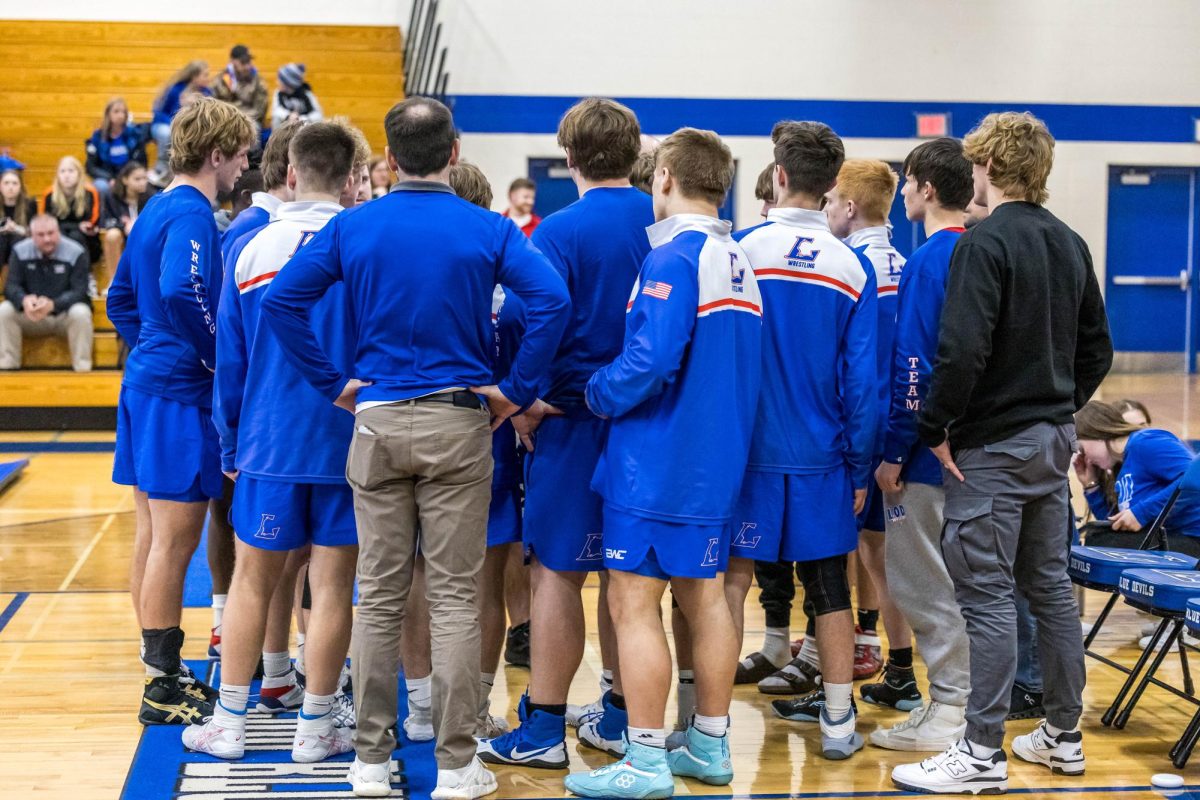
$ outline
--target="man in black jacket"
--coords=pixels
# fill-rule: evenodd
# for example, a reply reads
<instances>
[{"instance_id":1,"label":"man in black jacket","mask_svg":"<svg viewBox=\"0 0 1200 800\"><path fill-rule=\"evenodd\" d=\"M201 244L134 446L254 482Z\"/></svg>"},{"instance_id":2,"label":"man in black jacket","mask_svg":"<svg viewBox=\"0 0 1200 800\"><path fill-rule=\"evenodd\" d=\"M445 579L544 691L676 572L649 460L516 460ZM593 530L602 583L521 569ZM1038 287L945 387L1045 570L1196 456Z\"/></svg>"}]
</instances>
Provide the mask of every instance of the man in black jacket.
<instances>
[{"instance_id":1,"label":"man in black jacket","mask_svg":"<svg viewBox=\"0 0 1200 800\"><path fill-rule=\"evenodd\" d=\"M1075 444L1073 414L1093 395L1112 363L1112 347L1103 302L1086 243L1043 207L1054 142L1045 125L1030 114L990 114L965 140L965 155L973 162L977 202L987 206L991 214L962 237L953 254L930 392L920 417L920 436L943 464L946 494L942 550L966 624L970 645L971 688L964 739L936 758L895 768L892 780L901 788L936 793L1006 791L1007 761L1002 746L1017 658L1015 588L1025 593L1038 624L1047 718L1032 734L1015 738L1012 747L1017 757L1068 775L1082 775L1085 765L1078 723L1085 672L1077 606L1067 574L1068 466Z\"/></svg>"},{"instance_id":2,"label":"man in black jacket","mask_svg":"<svg viewBox=\"0 0 1200 800\"><path fill-rule=\"evenodd\" d=\"M91 371L92 366L93 322L88 289L90 261L86 248L72 240L61 236L57 218L43 213L30 221L30 237L17 243L12 249L4 302L0 303L0 369L13 370L20 368L23 336L67 335L73 368L77 372Z\"/></svg>"}]
</instances>

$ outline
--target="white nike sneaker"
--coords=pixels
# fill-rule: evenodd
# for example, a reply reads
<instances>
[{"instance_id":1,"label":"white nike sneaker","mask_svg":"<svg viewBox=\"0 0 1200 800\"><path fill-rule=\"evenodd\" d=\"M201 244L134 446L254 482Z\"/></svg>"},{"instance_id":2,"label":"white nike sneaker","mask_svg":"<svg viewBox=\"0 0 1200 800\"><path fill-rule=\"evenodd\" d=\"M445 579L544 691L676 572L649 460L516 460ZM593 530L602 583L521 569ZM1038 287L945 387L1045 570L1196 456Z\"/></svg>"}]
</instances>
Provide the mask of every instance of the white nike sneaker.
<instances>
[{"instance_id":1,"label":"white nike sneaker","mask_svg":"<svg viewBox=\"0 0 1200 800\"><path fill-rule=\"evenodd\" d=\"M233 760L240 759L244 756L245 744L245 716L239 717L226 712L216 714L205 723L191 725L183 730L182 739L184 746L193 751L209 754L219 758Z\"/></svg>"},{"instance_id":2,"label":"white nike sneaker","mask_svg":"<svg viewBox=\"0 0 1200 800\"><path fill-rule=\"evenodd\" d=\"M379 764L367 764L356 758L352 764L347 774L347 779L351 786L355 797L388 797L392 792L391 780L395 767L395 762L390 760Z\"/></svg>"},{"instance_id":3,"label":"white nike sneaker","mask_svg":"<svg viewBox=\"0 0 1200 800\"><path fill-rule=\"evenodd\" d=\"M1003 750L998 750L990 758L978 758L971 752L969 742L963 739L953 745L944 752L915 764L903 764L893 769L891 777L895 786L901 790L932 794L1001 794L1007 792L1007 759Z\"/></svg>"},{"instance_id":4,"label":"white nike sneaker","mask_svg":"<svg viewBox=\"0 0 1200 800\"><path fill-rule=\"evenodd\" d=\"M870 734L870 740L873 745L891 750L941 752L955 744L965 733L965 707L945 705L932 700L928 706L922 706L911 711L908 718L889 729L880 728Z\"/></svg>"},{"instance_id":5,"label":"white nike sneaker","mask_svg":"<svg viewBox=\"0 0 1200 800\"><path fill-rule=\"evenodd\" d=\"M337 726L332 712L313 719L305 718L303 714L299 715L292 747L292 761L299 763L315 763L353 750L352 729Z\"/></svg>"},{"instance_id":6,"label":"white nike sneaker","mask_svg":"<svg viewBox=\"0 0 1200 800\"><path fill-rule=\"evenodd\" d=\"M596 719L603 715L604 711L602 698L589 704L583 705L567 704L565 716L567 725L578 728L583 724L594 719Z\"/></svg>"},{"instance_id":7,"label":"white nike sneaker","mask_svg":"<svg viewBox=\"0 0 1200 800\"><path fill-rule=\"evenodd\" d=\"M431 793L431 800L474 800L497 791L498 784L494 774L486 768L480 758L476 757L466 767L456 770L438 770L437 784Z\"/></svg>"},{"instance_id":8,"label":"white nike sneaker","mask_svg":"<svg viewBox=\"0 0 1200 800\"><path fill-rule=\"evenodd\" d=\"M1056 740L1051 736L1044 720L1031 734L1014 737L1012 744L1013 753L1023 761L1041 764L1049 768L1054 774L1073 776L1083 775L1085 771L1085 760L1082 747L1082 733L1078 730L1061 733Z\"/></svg>"},{"instance_id":9,"label":"white nike sneaker","mask_svg":"<svg viewBox=\"0 0 1200 800\"><path fill-rule=\"evenodd\" d=\"M409 705L409 714L405 719L403 725L404 731L410 741L417 742L432 741L435 737L432 716L432 712L430 707L423 708Z\"/></svg>"}]
</instances>

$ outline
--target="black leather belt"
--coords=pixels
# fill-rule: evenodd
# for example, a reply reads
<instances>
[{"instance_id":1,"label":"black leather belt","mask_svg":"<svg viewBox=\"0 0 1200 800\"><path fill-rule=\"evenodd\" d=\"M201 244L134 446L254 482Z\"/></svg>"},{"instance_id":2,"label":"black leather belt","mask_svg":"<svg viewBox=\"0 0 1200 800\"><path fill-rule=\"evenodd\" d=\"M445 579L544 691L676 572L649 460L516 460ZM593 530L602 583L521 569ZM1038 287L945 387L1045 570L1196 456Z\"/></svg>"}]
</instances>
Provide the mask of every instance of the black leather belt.
<instances>
[{"instance_id":1,"label":"black leather belt","mask_svg":"<svg viewBox=\"0 0 1200 800\"><path fill-rule=\"evenodd\" d=\"M477 395L467 390L459 390L452 392L444 392L415 398L410 402L419 403L431 402L450 403L457 407L476 409L482 408L482 404Z\"/></svg>"}]
</instances>

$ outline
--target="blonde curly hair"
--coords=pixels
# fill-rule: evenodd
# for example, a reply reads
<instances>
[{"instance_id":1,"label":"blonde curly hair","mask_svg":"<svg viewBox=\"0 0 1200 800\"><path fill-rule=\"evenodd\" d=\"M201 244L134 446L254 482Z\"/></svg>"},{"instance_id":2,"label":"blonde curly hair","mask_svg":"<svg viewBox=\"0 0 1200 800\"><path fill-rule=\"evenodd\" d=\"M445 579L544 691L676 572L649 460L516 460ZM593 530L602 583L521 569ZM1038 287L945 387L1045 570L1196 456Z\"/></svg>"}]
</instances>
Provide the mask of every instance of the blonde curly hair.
<instances>
[{"instance_id":1,"label":"blonde curly hair","mask_svg":"<svg viewBox=\"0 0 1200 800\"><path fill-rule=\"evenodd\" d=\"M964 138L964 155L975 165L988 165L988 179L1007 196L1043 206L1049 196L1046 185L1053 163L1054 140L1045 123L1029 112L1005 112L990 114Z\"/></svg>"},{"instance_id":2,"label":"blonde curly hair","mask_svg":"<svg viewBox=\"0 0 1200 800\"><path fill-rule=\"evenodd\" d=\"M171 131L170 169L174 174L193 175L199 172L214 150L219 150L226 158L231 158L244 148L250 147L254 141L256 133L248 117L234 106L226 102L202 96L191 106L180 111L173 121Z\"/></svg>"}]
</instances>

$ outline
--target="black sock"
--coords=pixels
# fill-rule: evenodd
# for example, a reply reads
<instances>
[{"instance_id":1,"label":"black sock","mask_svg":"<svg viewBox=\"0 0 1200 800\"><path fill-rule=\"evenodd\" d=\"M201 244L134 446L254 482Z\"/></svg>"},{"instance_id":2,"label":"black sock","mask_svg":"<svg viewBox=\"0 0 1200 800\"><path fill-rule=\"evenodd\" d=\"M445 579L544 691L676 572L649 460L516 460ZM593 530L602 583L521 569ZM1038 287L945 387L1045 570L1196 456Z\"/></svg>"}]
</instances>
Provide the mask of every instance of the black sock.
<instances>
[{"instance_id":1,"label":"black sock","mask_svg":"<svg viewBox=\"0 0 1200 800\"><path fill-rule=\"evenodd\" d=\"M624 696L613 691L610 691L609 696L610 701L614 707L620 710L626 710L626 700Z\"/></svg>"},{"instance_id":2,"label":"black sock","mask_svg":"<svg viewBox=\"0 0 1200 800\"><path fill-rule=\"evenodd\" d=\"M815 637L816 633L815 628L815 617L808 617L805 632L806 637Z\"/></svg>"},{"instance_id":3,"label":"black sock","mask_svg":"<svg viewBox=\"0 0 1200 800\"><path fill-rule=\"evenodd\" d=\"M145 652L144 661L147 666L160 671L166 675L178 675L181 671L181 661L180 654L184 639L184 632L178 627L163 629L143 629L142 633Z\"/></svg>"},{"instance_id":4,"label":"black sock","mask_svg":"<svg viewBox=\"0 0 1200 800\"><path fill-rule=\"evenodd\" d=\"M857 612L858 625L864 633L875 633L877 628L879 613L878 609L872 610L860 608Z\"/></svg>"},{"instance_id":5,"label":"black sock","mask_svg":"<svg viewBox=\"0 0 1200 800\"><path fill-rule=\"evenodd\" d=\"M567 703L559 704L535 704L530 702L528 707L530 712L537 711L542 711L560 717L565 716Z\"/></svg>"},{"instance_id":6,"label":"black sock","mask_svg":"<svg viewBox=\"0 0 1200 800\"><path fill-rule=\"evenodd\" d=\"M911 670L913 665L913 649L909 647L898 649L889 649L888 658L889 663L893 666L903 669Z\"/></svg>"}]
</instances>

